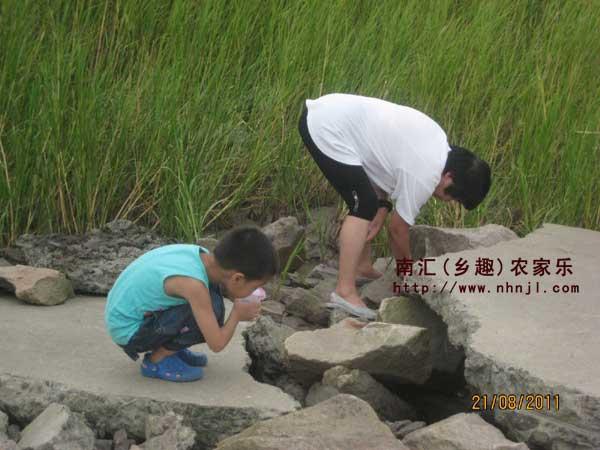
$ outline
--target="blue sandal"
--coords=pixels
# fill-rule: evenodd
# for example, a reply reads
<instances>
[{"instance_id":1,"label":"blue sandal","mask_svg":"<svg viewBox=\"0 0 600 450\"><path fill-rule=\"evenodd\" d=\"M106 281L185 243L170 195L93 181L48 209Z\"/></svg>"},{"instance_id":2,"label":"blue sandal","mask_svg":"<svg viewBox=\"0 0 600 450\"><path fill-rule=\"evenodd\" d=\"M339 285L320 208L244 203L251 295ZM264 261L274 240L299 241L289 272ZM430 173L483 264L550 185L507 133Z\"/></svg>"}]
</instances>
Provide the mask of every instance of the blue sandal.
<instances>
[{"instance_id":1,"label":"blue sandal","mask_svg":"<svg viewBox=\"0 0 600 450\"><path fill-rule=\"evenodd\" d=\"M155 378L176 382L186 382L198 380L203 378L203 368L190 366L184 362L175 354L164 358L157 363L150 362L150 353L146 353L141 366L141 374L146 377Z\"/></svg>"},{"instance_id":2,"label":"blue sandal","mask_svg":"<svg viewBox=\"0 0 600 450\"><path fill-rule=\"evenodd\" d=\"M176 354L182 361L191 366L196 367L203 367L207 365L208 361L207 355L203 353L199 352L195 352L190 350L186 348L179 351Z\"/></svg>"}]
</instances>

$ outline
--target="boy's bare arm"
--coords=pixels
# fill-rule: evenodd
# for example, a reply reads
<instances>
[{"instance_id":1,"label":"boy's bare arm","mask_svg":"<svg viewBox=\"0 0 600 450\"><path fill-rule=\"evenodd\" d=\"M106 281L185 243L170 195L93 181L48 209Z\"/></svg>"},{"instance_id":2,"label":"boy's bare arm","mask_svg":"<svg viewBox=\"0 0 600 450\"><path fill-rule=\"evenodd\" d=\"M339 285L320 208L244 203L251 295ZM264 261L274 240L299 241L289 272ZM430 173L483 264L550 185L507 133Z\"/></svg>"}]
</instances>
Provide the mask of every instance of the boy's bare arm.
<instances>
[{"instance_id":1,"label":"boy's bare arm","mask_svg":"<svg viewBox=\"0 0 600 450\"><path fill-rule=\"evenodd\" d=\"M195 319L199 328L202 333L209 348L214 352L219 352L224 349L231 339L234 333L236 327L240 320L237 310L233 308L223 327L220 327L214 314L210 293L204 284L199 281L183 277L179 277L169 284L170 295L175 295L184 298L189 302Z\"/></svg>"}]
</instances>

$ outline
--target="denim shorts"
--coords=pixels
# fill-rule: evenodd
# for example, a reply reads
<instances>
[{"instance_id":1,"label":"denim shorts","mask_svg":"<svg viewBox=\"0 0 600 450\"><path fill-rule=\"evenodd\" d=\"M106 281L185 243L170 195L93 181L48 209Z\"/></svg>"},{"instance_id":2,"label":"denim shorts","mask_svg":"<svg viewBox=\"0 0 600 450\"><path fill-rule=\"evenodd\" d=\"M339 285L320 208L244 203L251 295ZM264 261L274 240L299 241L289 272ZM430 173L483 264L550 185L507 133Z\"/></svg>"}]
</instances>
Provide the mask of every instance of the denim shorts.
<instances>
[{"instance_id":1,"label":"denim shorts","mask_svg":"<svg viewBox=\"0 0 600 450\"><path fill-rule=\"evenodd\" d=\"M139 358L138 354L150 351L163 347L168 350L177 351L205 341L193 315L190 304L186 303L161 311L150 311L138 330L132 337L127 344L120 346L130 358L135 361ZM218 323L221 328L224 322L225 308L222 294L219 286L211 283L209 287L213 310Z\"/></svg>"}]
</instances>

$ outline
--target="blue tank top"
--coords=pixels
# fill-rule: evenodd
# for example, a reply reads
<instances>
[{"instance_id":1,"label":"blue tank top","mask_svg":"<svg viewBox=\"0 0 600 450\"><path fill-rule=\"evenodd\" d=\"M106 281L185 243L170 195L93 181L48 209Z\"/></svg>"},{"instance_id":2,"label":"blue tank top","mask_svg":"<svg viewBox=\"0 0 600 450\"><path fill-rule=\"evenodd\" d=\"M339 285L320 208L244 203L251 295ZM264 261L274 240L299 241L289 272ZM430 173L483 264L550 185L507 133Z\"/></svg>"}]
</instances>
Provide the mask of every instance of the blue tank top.
<instances>
[{"instance_id":1,"label":"blue tank top","mask_svg":"<svg viewBox=\"0 0 600 450\"><path fill-rule=\"evenodd\" d=\"M201 281L208 289L209 283L207 272L200 257L200 252L209 253L206 249L197 245L185 244L176 244L159 247L142 255L129 264L119 276L109 292L105 309L105 323L108 331L114 342L120 345L126 345L139 328L143 321L145 312L164 310L174 306L187 303L184 299L167 295L164 290L164 281L171 276L187 276Z\"/></svg>"}]
</instances>

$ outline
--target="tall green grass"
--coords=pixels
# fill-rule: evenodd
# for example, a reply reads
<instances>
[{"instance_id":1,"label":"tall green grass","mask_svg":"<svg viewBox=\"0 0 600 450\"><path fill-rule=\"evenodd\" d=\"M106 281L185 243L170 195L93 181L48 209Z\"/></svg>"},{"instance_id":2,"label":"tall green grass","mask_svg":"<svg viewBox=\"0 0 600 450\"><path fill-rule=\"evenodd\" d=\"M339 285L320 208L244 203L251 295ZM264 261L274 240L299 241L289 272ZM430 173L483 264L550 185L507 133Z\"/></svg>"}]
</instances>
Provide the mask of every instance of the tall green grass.
<instances>
[{"instance_id":1,"label":"tall green grass","mask_svg":"<svg viewBox=\"0 0 600 450\"><path fill-rule=\"evenodd\" d=\"M25 232L81 232L116 218L127 218L191 240L215 225L227 226L240 213L259 219L269 214L297 213L313 205L337 199L303 149L296 127L303 99L331 92L348 92L384 98L421 109L440 123L453 142L472 148L493 165L493 189L484 204L473 213L431 201L421 213L420 222L451 226L469 226L490 222L505 224L524 234L546 221L599 229L600 221L600 1L568 1L334 0L330 1L238 0L116 0L112 1L0 0L0 203L0 241L5 244Z\"/></svg>"}]
</instances>

